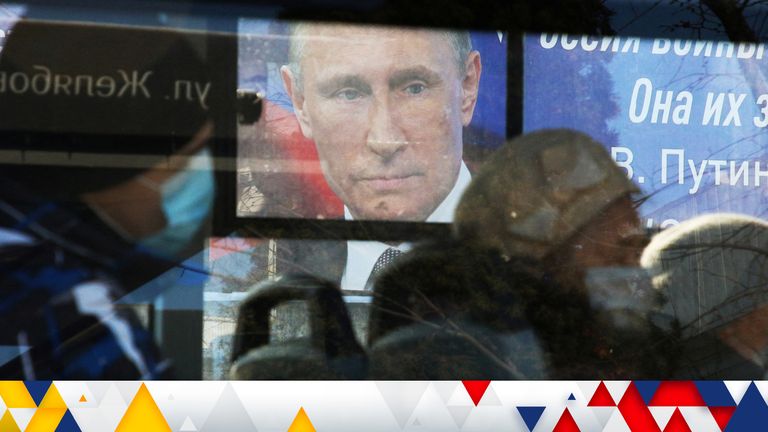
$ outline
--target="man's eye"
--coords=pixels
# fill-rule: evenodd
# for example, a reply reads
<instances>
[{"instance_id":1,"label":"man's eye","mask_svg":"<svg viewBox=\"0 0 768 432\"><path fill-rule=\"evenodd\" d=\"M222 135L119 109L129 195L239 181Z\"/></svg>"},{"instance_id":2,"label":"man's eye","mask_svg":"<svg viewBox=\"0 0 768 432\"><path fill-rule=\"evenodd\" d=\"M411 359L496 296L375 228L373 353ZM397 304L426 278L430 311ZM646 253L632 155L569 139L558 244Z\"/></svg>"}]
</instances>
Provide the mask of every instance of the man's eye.
<instances>
[{"instance_id":1,"label":"man's eye","mask_svg":"<svg viewBox=\"0 0 768 432\"><path fill-rule=\"evenodd\" d=\"M353 89L344 89L335 93L336 98L348 101L353 101L358 99L363 96L360 91Z\"/></svg>"},{"instance_id":2,"label":"man's eye","mask_svg":"<svg viewBox=\"0 0 768 432\"><path fill-rule=\"evenodd\" d=\"M406 87L404 90L407 94L412 95L417 95L423 93L426 88L427 87L423 84L419 83L415 83Z\"/></svg>"}]
</instances>

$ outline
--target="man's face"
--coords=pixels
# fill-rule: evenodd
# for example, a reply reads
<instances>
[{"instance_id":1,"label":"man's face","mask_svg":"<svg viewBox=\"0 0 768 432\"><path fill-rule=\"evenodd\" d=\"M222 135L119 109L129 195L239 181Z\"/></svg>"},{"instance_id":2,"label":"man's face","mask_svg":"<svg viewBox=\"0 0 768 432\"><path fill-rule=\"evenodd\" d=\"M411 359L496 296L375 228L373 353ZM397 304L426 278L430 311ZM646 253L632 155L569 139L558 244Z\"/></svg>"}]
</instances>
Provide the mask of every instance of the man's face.
<instances>
[{"instance_id":1,"label":"man's face","mask_svg":"<svg viewBox=\"0 0 768 432\"><path fill-rule=\"evenodd\" d=\"M453 188L460 167L462 151L462 127L470 123L475 104L480 73L480 59L475 51L470 55L465 70L459 70L450 41L442 34L417 30L354 28L339 26L313 27L303 34L307 39L300 59L301 77L294 77L287 68L283 68L283 78L304 134L315 141L324 174L329 184L357 219L425 220Z\"/></svg>"}]
</instances>

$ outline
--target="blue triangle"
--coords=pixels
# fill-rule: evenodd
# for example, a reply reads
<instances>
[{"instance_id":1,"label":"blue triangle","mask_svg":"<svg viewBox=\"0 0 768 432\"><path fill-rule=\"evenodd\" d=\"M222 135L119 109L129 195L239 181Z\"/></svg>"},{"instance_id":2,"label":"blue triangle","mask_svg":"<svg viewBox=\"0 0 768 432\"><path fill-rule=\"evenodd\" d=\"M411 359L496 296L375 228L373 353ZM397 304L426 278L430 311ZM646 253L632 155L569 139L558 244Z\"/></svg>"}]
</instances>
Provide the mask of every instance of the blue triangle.
<instances>
[{"instance_id":1,"label":"blue triangle","mask_svg":"<svg viewBox=\"0 0 768 432\"><path fill-rule=\"evenodd\" d=\"M573 394L572 392L568 398L569 402L571 400L576 400L575 396Z\"/></svg>"},{"instance_id":2,"label":"blue triangle","mask_svg":"<svg viewBox=\"0 0 768 432\"><path fill-rule=\"evenodd\" d=\"M633 381L645 404L648 406L660 384L660 381Z\"/></svg>"},{"instance_id":3,"label":"blue triangle","mask_svg":"<svg viewBox=\"0 0 768 432\"><path fill-rule=\"evenodd\" d=\"M546 407L517 407L517 409L524 421L530 432L533 430L540 419Z\"/></svg>"},{"instance_id":4,"label":"blue triangle","mask_svg":"<svg viewBox=\"0 0 768 432\"><path fill-rule=\"evenodd\" d=\"M26 387L33 399L36 405L40 404L52 382L53 381L26 381L25 384Z\"/></svg>"},{"instance_id":5,"label":"blue triangle","mask_svg":"<svg viewBox=\"0 0 768 432\"><path fill-rule=\"evenodd\" d=\"M695 384L706 405L712 407L719 407L736 406L736 403L723 381L695 381Z\"/></svg>"},{"instance_id":6,"label":"blue triangle","mask_svg":"<svg viewBox=\"0 0 768 432\"><path fill-rule=\"evenodd\" d=\"M56 432L82 432L73 416L72 415L70 410L67 410L64 416L55 431Z\"/></svg>"},{"instance_id":7,"label":"blue triangle","mask_svg":"<svg viewBox=\"0 0 768 432\"><path fill-rule=\"evenodd\" d=\"M762 430L768 422L768 406L753 381L746 392L726 427L725 432L737 432Z\"/></svg>"}]
</instances>

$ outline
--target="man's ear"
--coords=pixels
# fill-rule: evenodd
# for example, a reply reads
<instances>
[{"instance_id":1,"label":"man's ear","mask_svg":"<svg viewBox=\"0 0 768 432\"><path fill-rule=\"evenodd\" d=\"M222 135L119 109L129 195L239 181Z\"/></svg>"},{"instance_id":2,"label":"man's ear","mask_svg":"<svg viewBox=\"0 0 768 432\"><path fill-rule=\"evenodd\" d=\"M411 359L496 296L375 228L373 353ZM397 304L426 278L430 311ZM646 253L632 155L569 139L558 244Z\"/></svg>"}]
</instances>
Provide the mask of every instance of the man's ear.
<instances>
[{"instance_id":1,"label":"man's ear","mask_svg":"<svg viewBox=\"0 0 768 432\"><path fill-rule=\"evenodd\" d=\"M462 81L462 102L461 106L462 114L462 122L463 126L468 126L472 119L478 96L480 78L482 70L481 58L478 51L472 51L468 56L465 66L465 72Z\"/></svg>"},{"instance_id":2,"label":"man's ear","mask_svg":"<svg viewBox=\"0 0 768 432\"><path fill-rule=\"evenodd\" d=\"M303 91L296 85L295 76L288 66L281 66L281 76L286 92L291 100L293 107L301 129L304 136L309 139L312 139L312 132L311 123L304 107L304 103L305 101Z\"/></svg>"}]
</instances>

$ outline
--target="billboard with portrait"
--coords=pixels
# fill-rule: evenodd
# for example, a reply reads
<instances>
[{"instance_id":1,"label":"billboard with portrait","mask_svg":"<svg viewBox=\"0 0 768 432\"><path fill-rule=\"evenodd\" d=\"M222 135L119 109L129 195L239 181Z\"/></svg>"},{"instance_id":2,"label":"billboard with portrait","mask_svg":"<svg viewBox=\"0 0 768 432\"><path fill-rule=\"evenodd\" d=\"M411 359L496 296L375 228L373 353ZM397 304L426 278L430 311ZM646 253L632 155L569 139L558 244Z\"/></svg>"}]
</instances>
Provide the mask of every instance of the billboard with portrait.
<instances>
[{"instance_id":1,"label":"billboard with portrait","mask_svg":"<svg viewBox=\"0 0 768 432\"><path fill-rule=\"evenodd\" d=\"M259 120L240 118L238 129L238 217L245 217L450 222L453 201L488 151L501 145L506 133L507 37L502 33L366 26L345 24L305 23L242 19L239 24L239 92L255 94L264 100Z\"/></svg>"}]
</instances>

